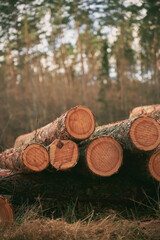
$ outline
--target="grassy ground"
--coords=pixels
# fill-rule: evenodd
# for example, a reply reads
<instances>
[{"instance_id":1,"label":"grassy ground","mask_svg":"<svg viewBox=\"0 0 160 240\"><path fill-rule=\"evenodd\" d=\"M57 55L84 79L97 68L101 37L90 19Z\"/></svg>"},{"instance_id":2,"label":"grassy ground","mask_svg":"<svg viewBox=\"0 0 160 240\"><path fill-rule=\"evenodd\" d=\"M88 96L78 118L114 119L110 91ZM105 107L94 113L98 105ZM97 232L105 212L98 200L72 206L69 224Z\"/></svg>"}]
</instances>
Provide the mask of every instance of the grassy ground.
<instances>
[{"instance_id":1,"label":"grassy ground","mask_svg":"<svg viewBox=\"0 0 160 240\"><path fill-rule=\"evenodd\" d=\"M134 201L132 206L123 207L125 205L113 206L102 206L102 202L95 205L91 203L79 203L78 201L65 203L62 204L54 202L52 208L48 209L39 201L38 204L30 206L28 204L24 204L16 209L15 219L14 223L9 225L0 226L0 239L5 240L48 240L52 239L59 240L74 240L93 239L100 240L115 239L134 240L140 239L144 240L151 239L160 239L160 218L159 203L147 196L146 195L147 201L139 203Z\"/></svg>"}]
</instances>

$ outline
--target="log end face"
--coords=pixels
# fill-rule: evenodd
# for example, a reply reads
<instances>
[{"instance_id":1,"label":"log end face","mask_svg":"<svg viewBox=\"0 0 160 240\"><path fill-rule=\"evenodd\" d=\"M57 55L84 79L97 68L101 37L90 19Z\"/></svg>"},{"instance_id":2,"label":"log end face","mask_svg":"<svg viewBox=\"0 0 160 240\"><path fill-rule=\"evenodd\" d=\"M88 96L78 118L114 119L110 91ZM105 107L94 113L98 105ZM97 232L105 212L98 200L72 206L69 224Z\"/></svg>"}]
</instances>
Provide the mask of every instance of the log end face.
<instances>
[{"instance_id":1,"label":"log end face","mask_svg":"<svg viewBox=\"0 0 160 240\"><path fill-rule=\"evenodd\" d=\"M136 148L145 151L149 151L155 149L160 143L160 127L159 123L153 118L144 116L136 119L133 122L130 129L130 138L132 142Z\"/></svg>"},{"instance_id":2,"label":"log end face","mask_svg":"<svg viewBox=\"0 0 160 240\"><path fill-rule=\"evenodd\" d=\"M58 170L67 170L74 167L77 164L79 156L79 150L77 144L70 140L60 140L56 139L50 146L49 154L50 158L50 162L52 166Z\"/></svg>"},{"instance_id":3,"label":"log end face","mask_svg":"<svg viewBox=\"0 0 160 240\"><path fill-rule=\"evenodd\" d=\"M35 144L30 144L30 145L26 147L23 153L23 162L26 167L30 170L38 172L43 170L48 166L49 162L49 157L48 152L44 146L40 144L34 143Z\"/></svg>"},{"instance_id":4,"label":"log end face","mask_svg":"<svg viewBox=\"0 0 160 240\"><path fill-rule=\"evenodd\" d=\"M117 172L122 164L123 155L123 151L122 148L118 142L112 138L108 137L101 137L92 141L89 145L87 149L86 158L87 164L90 170L95 174L101 176L110 176Z\"/></svg>"},{"instance_id":5,"label":"log end face","mask_svg":"<svg viewBox=\"0 0 160 240\"><path fill-rule=\"evenodd\" d=\"M13 222L14 217L12 208L9 203L7 199L1 196L0 197L0 225L5 224L11 222Z\"/></svg>"},{"instance_id":6,"label":"log end face","mask_svg":"<svg viewBox=\"0 0 160 240\"><path fill-rule=\"evenodd\" d=\"M78 139L85 139L89 137L93 132L95 128L95 119L93 114L90 109L87 108L82 106L77 106L69 111L66 117L65 125L68 132L73 138Z\"/></svg>"},{"instance_id":7,"label":"log end face","mask_svg":"<svg viewBox=\"0 0 160 240\"><path fill-rule=\"evenodd\" d=\"M159 151L151 155L148 166L150 174L151 174L153 178L154 178L158 181L160 181L160 149Z\"/></svg>"}]
</instances>

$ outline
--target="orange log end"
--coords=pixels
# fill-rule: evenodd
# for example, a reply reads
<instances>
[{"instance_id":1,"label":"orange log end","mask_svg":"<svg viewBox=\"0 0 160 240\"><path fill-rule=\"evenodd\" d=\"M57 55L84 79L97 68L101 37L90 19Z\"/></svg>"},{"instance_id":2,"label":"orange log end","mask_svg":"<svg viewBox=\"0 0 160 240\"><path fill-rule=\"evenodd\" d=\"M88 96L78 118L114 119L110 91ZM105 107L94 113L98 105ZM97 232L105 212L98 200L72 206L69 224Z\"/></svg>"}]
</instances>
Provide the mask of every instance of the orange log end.
<instances>
[{"instance_id":1,"label":"orange log end","mask_svg":"<svg viewBox=\"0 0 160 240\"><path fill-rule=\"evenodd\" d=\"M70 140L59 140L57 139L53 141L53 142L50 146L49 154L50 158L50 162L53 167L54 167L58 170L65 170L69 169L73 167L77 164L79 156L79 151L78 147L76 143Z\"/></svg>"},{"instance_id":2,"label":"orange log end","mask_svg":"<svg viewBox=\"0 0 160 240\"><path fill-rule=\"evenodd\" d=\"M160 150L158 150L158 151L152 154L150 158L148 166L149 170L149 171L152 176L153 177L158 181L160 181Z\"/></svg>"},{"instance_id":3,"label":"orange log end","mask_svg":"<svg viewBox=\"0 0 160 240\"><path fill-rule=\"evenodd\" d=\"M135 146L137 148L141 150L147 151L155 149L160 143L160 127L159 123L153 118L144 116L136 119L133 122L130 129L130 138Z\"/></svg>"},{"instance_id":4,"label":"orange log end","mask_svg":"<svg viewBox=\"0 0 160 240\"><path fill-rule=\"evenodd\" d=\"M118 142L114 139L110 137L104 136L103 136L92 141L87 148L86 157L87 164L90 170L94 173L100 176L110 176L117 172L119 169L122 163L123 156L123 152L122 148Z\"/></svg>"},{"instance_id":5,"label":"orange log end","mask_svg":"<svg viewBox=\"0 0 160 240\"><path fill-rule=\"evenodd\" d=\"M1 196L0 197L0 226L3 223L13 222L14 217L12 208L8 201L8 199Z\"/></svg>"},{"instance_id":6,"label":"orange log end","mask_svg":"<svg viewBox=\"0 0 160 240\"><path fill-rule=\"evenodd\" d=\"M67 131L73 138L78 139L85 139L89 137L93 132L95 128L95 119L93 114L90 109L87 108L82 106L77 106L69 111L66 117L65 124Z\"/></svg>"},{"instance_id":7,"label":"orange log end","mask_svg":"<svg viewBox=\"0 0 160 240\"><path fill-rule=\"evenodd\" d=\"M37 171L38 172L43 170L48 167L49 161L49 155L47 150L44 146L40 144L35 143L27 146L23 152L23 162L25 166L29 169L33 171Z\"/></svg>"}]
</instances>

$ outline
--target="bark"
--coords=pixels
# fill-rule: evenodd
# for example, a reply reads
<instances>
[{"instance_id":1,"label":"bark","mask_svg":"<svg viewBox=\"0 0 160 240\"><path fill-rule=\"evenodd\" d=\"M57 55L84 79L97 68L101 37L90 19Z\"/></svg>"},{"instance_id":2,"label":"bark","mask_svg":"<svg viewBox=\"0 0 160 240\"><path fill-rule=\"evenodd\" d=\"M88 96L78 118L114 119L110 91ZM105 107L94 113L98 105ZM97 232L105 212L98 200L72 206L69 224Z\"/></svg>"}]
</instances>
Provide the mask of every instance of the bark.
<instances>
[{"instance_id":1,"label":"bark","mask_svg":"<svg viewBox=\"0 0 160 240\"><path fill-rule=\"evenodd\" d=\"M49 158L48 153L46 149L43 145L37 144L32 144L28 145L20 146L19 148L15 148L9 149L5 151L0 154L0 168L4 169L8 169L22 171L22 172L35 171L41 171L45 169L48 166L49 162Z\"/></svg>"},{"instance_id":2,"label":"bark","mask_svg":"<svg viewBox=\"0 0 160 240\"><path fill-rule=\"evenodd\" d=\"M4 224L8 223L9 222L13 222L14 216L12 208L10 204L9 203L8 199L0 195L0 221L1 225Z\"/></svg>"},{"instance_id":3,"label":"bark","mask_svg":"<svg viewBox=\"0 0 160 240\"><path fill-rule=\"evenodd\" d=\"M160 104L154 104L154 105L138 106L140 107L133 108L131 112L130 113L129 118L132 118L141 116L146 115L146 116L149 115L153 117L158 120L160 119Z\"/></svg>"},{"instance_id":4,"label":"bark","mask_svg":"<svg viewBox=\"0 0 160 240\"><path fill-rule=\"evenodd\" d=\"M11 195L14 200L20 203L22 198L26 201L28 199L35 200L38 196L41 200L44 199L52 199L52 201L69 201L77 199L80 201L98 201L96 202L113 200L117 201L121 199L131 198L136 192L135 190L136 186L132 179L125 178L125 176L117 175L112 176L109 178L100 178L92 177L90 178L77 173L65 172L59 171L54 173L47 172L46 171L39 173L32 173L28 174L20 173L13 173L8 176L4 177L0 177L0 193ZM146 186L149 187L149 185Z\"/></svg>"},{"instance_id":5,"label":"bark","mask_svg":"<svg viewBox=\"0 0 160 240\"><path fill-rule=\"evenodd\" d=\"M64 140L69 139L78 139L78 140L87 138L93 133L95 126L95 120L93 114L88 108L80 106L78 106L71 109L62 115L53 122L52 122L45 126L30 133L23 135L20 136L16 139L14 147L17 147L21 145L28 144L34 142L43 143L44 145L48 145L51 143L56 139L60 139Z\"/></svg>"},{"instance_id":6,"label":"bark","mask_svg":"<svg viewBox=\"0 0 160 240\"><path fill-rule=\"evenodd\" d=\"M57 139L53 141L49 147L49 156L51 165L58 170L67 170L72 168L77 164L79 156L79 151L78 147L76 143L70 140L61 140Z\"/></svg>"},{"instance_id":7,"label":"bark","mask_svg":"<svg viewBox=\"0 0 160 240\"><path fill-rule=\"evenodd\" d=\"M118 171L122 164L123 155L123 151L119 143L114 139L110 137L104 136L100 136L94 138L88 139L80 143L79 147L80 147L81 158L80 158L79 162L80 162L77 166L77 170L82 172L83 173L88 173L89 171L97 175L105 177L110 176L118 172Z\"/></svg>"},{"instance_id":8,"label":"bark","mask_svg":"<svg viewBox=\"0 0 160 240\"><path fill-rule=\"evenodd\" d=\"M128 150L133 151L138 150L145 151L149 151L154 149L159 145L160 141L160 127L157 121L153 118L145 116L140 117L131 119L128 119L114 123L98 127L96 129L92 137L105 135L113 137L115 139L121 144L122 148Z\"/></svg>"}]
</instances>

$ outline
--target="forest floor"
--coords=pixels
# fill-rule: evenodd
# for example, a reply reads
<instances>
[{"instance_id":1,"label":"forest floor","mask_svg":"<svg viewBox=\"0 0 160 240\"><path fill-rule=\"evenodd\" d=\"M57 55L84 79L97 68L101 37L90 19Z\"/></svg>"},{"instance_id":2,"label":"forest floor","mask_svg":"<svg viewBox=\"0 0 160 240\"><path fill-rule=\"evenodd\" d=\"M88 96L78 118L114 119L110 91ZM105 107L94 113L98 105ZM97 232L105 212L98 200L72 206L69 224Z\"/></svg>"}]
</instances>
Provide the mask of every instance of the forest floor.
<instances>
[{"instance_id":1,"label":"forest floor","mask_svg":"<svg viewBox=\"0 0 160 240\"><path fill-rule=\"evenodd\" d=\"M31 205L27 203L15 208L15 223L2 226L0 226L0 239L5 240L48 240L52 239L59 240L74 240L93 239L97 240L118 239L134 240L140 239L145 240L149 239L158 240L160 239L160 216L159 203L153 200L148 198L148 203L138 203L133 201L133 203L128 205L123 204L113 205L115 204L93 203L86 202L82 203L77 201L64 203L56 202L53 203L53 208L49 208L39 201L37 204Z\"/></svg>"}]
</instances>

